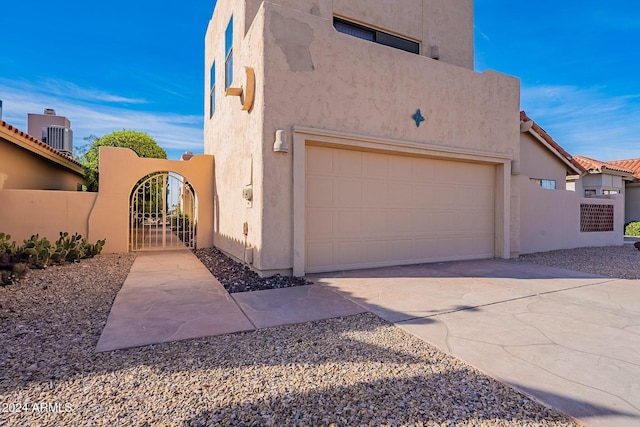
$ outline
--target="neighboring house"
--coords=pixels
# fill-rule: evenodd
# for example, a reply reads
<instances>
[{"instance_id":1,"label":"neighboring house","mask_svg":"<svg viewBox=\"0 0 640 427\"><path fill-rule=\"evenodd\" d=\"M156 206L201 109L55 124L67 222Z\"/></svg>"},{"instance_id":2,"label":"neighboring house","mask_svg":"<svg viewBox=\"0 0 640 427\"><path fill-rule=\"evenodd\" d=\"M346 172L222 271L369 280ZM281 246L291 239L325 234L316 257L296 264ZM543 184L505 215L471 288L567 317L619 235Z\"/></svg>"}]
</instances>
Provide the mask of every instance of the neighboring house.
<instances>
[{"instance_id":1,"label":"neighboring house","mask_svg":"<svg viewBox=\"0 0 640 427\"><path fill-rule=\"evenodd\" d=\"M574 191L586 197L606 196L616 194L625 194L625 181L633 180L633 171L614 164L597 160L583 156L574 156L575 160L585 169L586 173L578 179L572 176L569 180L570 185Z\"/></svg>"},{"instance_id":2,"label":"neighboring house","mask_svg":"<svg viewBox=\"0 0 640 427\"><path fill-rule=\"evenodd\" d=\"M574 191L577 182L590 177L588 170L578 157L572 156L565 150L541 127L521 111L520 163L513 171L519 173L520 201L519 222L520 226L519 253L528 253L586 246L600 246L622 244L622 236L624 205L624 195L596 196L589 198L580 191Z\"/></svg>"},{"instance_id":3,"label":"neighboring house","mask_svg":"<svg viewBox=\"0 0 640 427\"><path fill-rule=\"evenodd\" d=\"M281 1L217 1L205 39L205 153L215 155L216 195L215 246L248 263L261 274L292 273L296 274L450 260L511 257L511 243L518 238L511 224L517 219L511 205L519 199L519 187L512 185L511 161L519 162L519 80L493 71L474 72L473 0L409 0L395 3L387 0Z\"/></svg>"},{"instance_id":4,"label":"neighboring house","mask_svg":"<svg viewBox=\"0 0 640 427\"><path fill-rule=\"evenodd\" d=\"M610 164L627 169L633 172L633 180L625 180L625 222L640 221L640 158L635 159L619 160L607 162Z\"/></svg>"},{"instance_id":5,"label":"neighboring house","mask_svg":"<svg viewBox=\"0 0 640 427\"><path fill-rule=\"evenodd\" d=\"M18 189L23 190L58 190L75 191L81 188L84 181L84 171L81 164L67 155L62 153L39 140L2 121L0 128L0 190Z\"/></svg>"},{"instance_id":6,"label":"neighboring house","mask_svg":"<svg viewBox=\"0 0 640 427\"><path fill-rule=\"evenodd\" d=\"M640 221L640 159L617 160L605 162L581 156L576 156L576 159L589 171L587 175L576 181L576 191L585 193L585 197L625 193L625 222Z\"/></svg>"}]
</instances>

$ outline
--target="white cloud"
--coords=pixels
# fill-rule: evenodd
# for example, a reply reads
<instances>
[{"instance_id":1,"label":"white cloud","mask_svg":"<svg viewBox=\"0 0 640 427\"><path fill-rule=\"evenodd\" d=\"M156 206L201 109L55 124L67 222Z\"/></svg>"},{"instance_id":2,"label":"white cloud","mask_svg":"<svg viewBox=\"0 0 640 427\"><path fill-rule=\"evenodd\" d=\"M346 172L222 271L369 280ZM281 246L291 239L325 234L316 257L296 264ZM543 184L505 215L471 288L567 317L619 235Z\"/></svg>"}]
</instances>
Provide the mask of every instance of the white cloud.
<instances>
[{"instance_id":1,"label":"white cloud","mask_svg":"<svg viewBox=\"0 0 640 427\"><path fill-rule=\"evenodd\" d=\"M86 144L83 138L93 135L102 136L115 130L130 129L146 132L150 135L167 151L173 151L169 157L174 158L184 151L203 152L202 117L197 115L182 115L174 113L147 111L129 108L129 104L142 104L146 101L122 97L98 90L82 88L67 82L46 81L39 85L17 81L0 81L0 99L4 101L3 120L25 131L27 130L26 118L28 113L41 113L44 108L54 108L57 114L67 117L71 122L74 133L74 146L79 147Z\"/></svg>"},{"instance_id":2,"label":"white cloud","mask_svg":"<svg viewBox=\"0 0 640 427\"><path fill-rule=\"evenodd\" d=\"M640 157L640 123L637 119L640 115L640 94L613 95L606 87L582 88L571 86L555 86L551 85L529 86L523 85L521 95L521 106L533 120L541 126L562 146L573 155L583 155L602 160L610 160Z\"/></svg>"}]
</instances>

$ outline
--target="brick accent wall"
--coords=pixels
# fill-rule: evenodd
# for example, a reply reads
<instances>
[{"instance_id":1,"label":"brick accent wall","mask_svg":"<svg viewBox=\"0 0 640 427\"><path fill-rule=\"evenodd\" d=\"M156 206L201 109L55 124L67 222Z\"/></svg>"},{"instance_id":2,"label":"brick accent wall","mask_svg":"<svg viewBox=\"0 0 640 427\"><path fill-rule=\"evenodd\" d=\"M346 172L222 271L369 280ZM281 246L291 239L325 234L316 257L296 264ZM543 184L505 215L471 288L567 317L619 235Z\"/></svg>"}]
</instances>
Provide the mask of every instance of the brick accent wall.
<instances>
[{"instance_id":1,"label":"brick accent wall","mask_svg":"<svg viewBox=\"0 0 640 427\"><path fill-rule=\"evenodd\" d=\"M614 231L614 205L590 204L583 204L580 205L580 232L605 232Z\"/></svg>"}]
</instances>

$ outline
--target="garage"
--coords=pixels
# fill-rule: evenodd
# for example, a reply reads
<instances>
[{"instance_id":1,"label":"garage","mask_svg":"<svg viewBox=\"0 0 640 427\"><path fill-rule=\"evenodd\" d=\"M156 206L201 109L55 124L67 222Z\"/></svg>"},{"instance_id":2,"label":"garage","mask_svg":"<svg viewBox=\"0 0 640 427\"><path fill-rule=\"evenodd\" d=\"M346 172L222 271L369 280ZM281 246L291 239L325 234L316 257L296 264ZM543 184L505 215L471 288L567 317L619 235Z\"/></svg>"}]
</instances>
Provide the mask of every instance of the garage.
<instances>
[{"instance_id":1,"label":"garage","mask_svg":"<svg viewBox=\"0 0 640 427\"><path fill-rule=\"evenodd\" d=\"M364 151L323 146L307 145L305 152L305 272L310 273L440 261L494 258L495 225L496 165L490 164Z\"/></svg>"}]
</instances>

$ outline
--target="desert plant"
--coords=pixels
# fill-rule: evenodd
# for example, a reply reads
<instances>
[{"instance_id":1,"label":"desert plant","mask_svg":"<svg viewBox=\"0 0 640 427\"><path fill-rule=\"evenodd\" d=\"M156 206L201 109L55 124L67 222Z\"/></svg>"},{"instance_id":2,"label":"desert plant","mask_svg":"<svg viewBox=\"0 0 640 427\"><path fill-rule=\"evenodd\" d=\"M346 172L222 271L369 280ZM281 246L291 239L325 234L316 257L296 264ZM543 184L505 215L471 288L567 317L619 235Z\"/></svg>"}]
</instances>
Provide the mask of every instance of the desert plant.
<instances>
[{"instance_id":1,"label":"desert plant","mask_svg":"<svg viewBox=\"0 0 640 427\"><path fill-rule=\"evenodd\" d=\"M18 248L16 242L11 240L11 235L0 232L0 256L5 254L9 255L17 253Z\"/></svg>"},{"instance_id":2,"label":"desert plant","mask_svg":"<svg viewBox=\"0 0 640 427\"><path fill-rule=\"evenodd\" d=\"M32 237L28 240L24 240L24 245L19 250L26 253L29 257L29 264L34 266L36 268L42 269L46 268L54 250L46 236L40 239L38 234L30 236Z\"/></svg>"},{"instance_id":3,"label":"desert plant","mask_svg":"<svg viewBox=\"0 0 640 427\"><path fill-rule=\"evenodd\" d=\"M630 222L625 225L625 236L640 236L640 222Z\"/></svg>"},{"instance_id":4,"label":"desert plant","mask_svg":"<svg viewBox=\"0 0 640 427\"><path fill-rule=\"evenodd\" d=\"M83 258L90 258L100 254L105 243L106 243L106 239L99 240L94 244L88 243L86 239L82 239L82 245L84 249L83 251L84 253Z\"/></svg>"}]
</instances>

